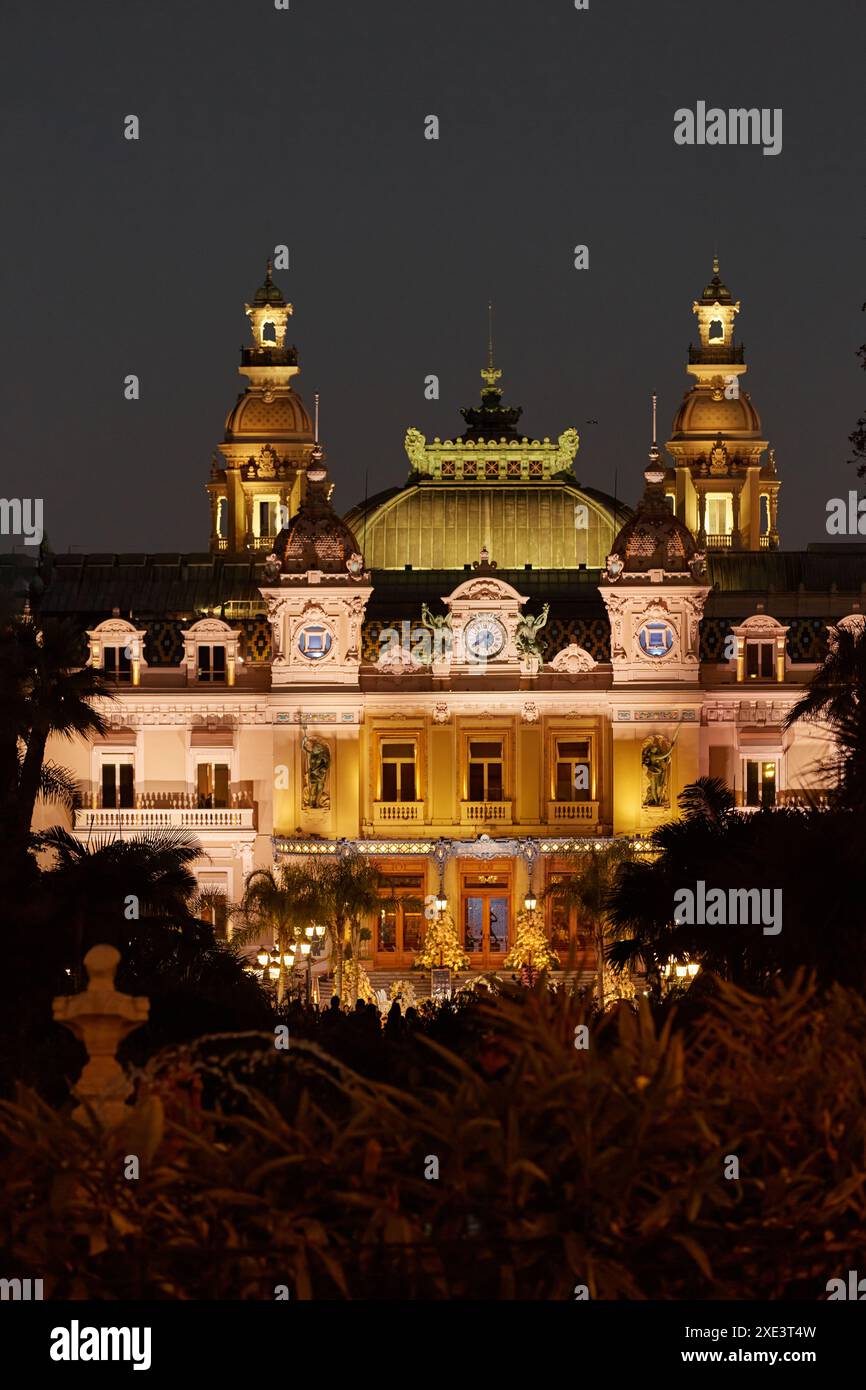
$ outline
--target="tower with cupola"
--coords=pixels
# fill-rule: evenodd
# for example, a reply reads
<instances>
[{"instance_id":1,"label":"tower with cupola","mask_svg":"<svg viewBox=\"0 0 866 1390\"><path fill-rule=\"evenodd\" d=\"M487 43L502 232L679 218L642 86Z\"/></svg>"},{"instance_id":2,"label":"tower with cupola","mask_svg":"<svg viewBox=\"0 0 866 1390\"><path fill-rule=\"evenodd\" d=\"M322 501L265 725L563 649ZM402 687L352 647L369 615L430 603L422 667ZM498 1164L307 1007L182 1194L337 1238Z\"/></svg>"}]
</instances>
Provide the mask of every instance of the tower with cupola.
<instances>
[{"instance_id":1,"label":"tower with cupola","mask_svg":"<svg viewBox=\"0 0 866 1390\"><path fill-rule=\"evenodd\" d=\"M213 458L208 490L211 506L210 551L271 553L276 536L301 504L307 467L315 444L314 425L300 396L293 388L293 379L299 372L297 348L286 341L289 319L294 309L273 279L270 259L264 281L245 308L253 342L242 349L239 371L247 383L227 417L223 440Z\"/></svg>"},{"instance_id":2,"label":"tower with cupola","mask_svg":"<svg viewBox=\"0 0 866 1390\"><path fill-rule=\"evenodd\" d=\"M679 518L694 533L701 548L755 551L778 548L778 495L780 485L774 451L763 436L760 417L741 381L747 369L743 344L735 341L735 321L741 307L721 279L718 259L714 257L712 278L692 307L698 323L698 346L690 345L687 371L694 381L678 409L666 447L675 464L665 477L665 491Z\"/></svg>"}]
</instances>

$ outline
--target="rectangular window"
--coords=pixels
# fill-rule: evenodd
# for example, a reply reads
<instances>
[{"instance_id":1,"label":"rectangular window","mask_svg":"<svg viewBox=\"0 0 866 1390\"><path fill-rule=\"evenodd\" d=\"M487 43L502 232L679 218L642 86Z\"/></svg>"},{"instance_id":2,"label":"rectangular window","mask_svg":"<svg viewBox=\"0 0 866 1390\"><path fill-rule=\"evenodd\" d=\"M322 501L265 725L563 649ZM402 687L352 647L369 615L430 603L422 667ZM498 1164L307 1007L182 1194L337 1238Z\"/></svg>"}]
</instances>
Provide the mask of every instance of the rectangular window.
<instances>
[{"instance_id":1,"label":"rectangular window","mask_svg":"<svg viewBox=\"0 0 866 1390\"><path fill-rule=\"evenodd\" d=\"M199 808L212 809L228 808L230 803L229 798L229 768L228 764L203 762L197 765L197 800Z\"/></svg>"},{"instance_id":2,"label":"rectangular window","mask_svg":"<svg viewBox=\"0 0 866 1390\"><path fill-rule=\"evenodd\" d=\"M108 680L122 683L131 681L131 662L127 647L113 646L103 648L103 673Z\"/></svg>"},{"instance_id":3,"label":"rectangular window","mask_svg":"<svg viewBox=\"0 0 866 1390\"><path fill-rule=\"evenodd\" d=\"M775 676L775 656L774 651L775 643L771 641L747 641L745 656L745 673L747 679L773 680Z\"/></svg>"},{"instance_id":4,"label":"rectangular window","mask_svg":"<svg viewBox=\"0 0 866 1390\"><path fill-rule=\"evenodd\" d=\"M220 645L200 644L197 649L197 677L200 682L224 683L226 678L226 646Z\"/></svg>"},{"instance_id":5,"label":"rectangular window","mask_svg":"<svg viewBox=\"0 0 866 1390\"><path fill-rule=\"evenodd\" d=\"M556 739L555 789L555 798L557 802L590 801L592 792L591 779L590 745L588 740L572 740Z\"/></svg>"},{"instance_id":6,"label":"rectangular window","mask_svg":"<svg viewBox=\"0 0 866 1390\"><path fill-rule=\"evenodd\" d=\"M501 741L479 741L471 740L469 746L468 789L468 800L479 802L498 802L503 800L503 757Z\"/></svg>"},{"instance_id":7,"label":"rectangular window","mask_svg":"<svg viewBox=\"0 0 866 1390\"><path fill-rule=\"evenodd\" d=\"M777 766L775 760L764 761L748 760L745 765L745 802L748 807L773 807L776 803L776 774Z\"/></svg>"},{"instance_id":8,"label":"rectangular window","mask_svg":"<svg viewBox=\"0 0 866 1390\"><path fill-rule=\"evenodd\" d=\"M732 530L732 502L730 496L708 494L706 500L706 521L705 525L707 533L713 535L729 535Z\"/></svg>"},{"instance_id":9,"label":"rectangular window","mask_svg":"<svg viewBox=\"0 0 866 1390\"><path fill-rule=\"evenodd\" d=\"M381 800L385 802L414 802L416 798L416 751L414 742L405 743L383 743L381 747Z\"/></svg>"},{"instance_id":10,"label":"rectangular window","mask_svg":"<svg viewBox=\"0 0 866 1390\"><path fill-rule=\"evenodd\" d=\"M134 768L131 760L106 760L101 764L101 806L106 809L132 809L134 805Z\"/></svg>"}]
</instances>

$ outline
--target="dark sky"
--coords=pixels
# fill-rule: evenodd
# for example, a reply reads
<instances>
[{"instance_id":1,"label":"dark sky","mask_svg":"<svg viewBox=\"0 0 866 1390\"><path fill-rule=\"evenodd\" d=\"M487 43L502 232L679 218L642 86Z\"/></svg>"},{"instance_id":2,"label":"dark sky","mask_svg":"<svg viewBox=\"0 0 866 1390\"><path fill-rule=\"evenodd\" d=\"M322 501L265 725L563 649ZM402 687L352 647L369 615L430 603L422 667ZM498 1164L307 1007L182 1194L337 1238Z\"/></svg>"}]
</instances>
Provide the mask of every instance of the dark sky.
<instances>
[{"instance_id":1,"label":"dark sky","mask_svg":"<svg viewBox=\"0 0 866 1390\"><path fill-rule=\"evenodd\" d=\"M825 539L826 500L856 484L845 439L866 404L866 381L853 353L866 336L866 176L863 63L866 7L860 0L592 0L586 13L564 0L293 0L287 14L264 0L151 0L68 4L5 0L0 158L3 166L1 494L44 497L46 530L56 550L205 550L209 517L204 482L239 384L238 347L248 339L244 311L275 243L290 245L292 268L277 278L296 309L289 335L301 352L300 393L322 392L322 430L341 511L364 494L403 481L408 467L401 441L408 424L445 438L459 427L458 407L475 402L485 353L487 298L495 300L497 354L508 401L523 405L526 432L553 437L571 423L580 429L579 479L635 500L648 445L649 394L659 392L663 438L686 384L685 351L696 335L691 305L707 280L715 241L724 278L743 305L738 324L750 369L745 381L778 454L783 547ZM673 111L696 104L783 108L783 150L675 146ZM123 376L139 373L143 399L124 402ZM424 117L434 112L442 124L438 143L423 139ZM141 117L139 143L122 139L126 114ZM590 245L590 270L573 269L574 244ZM440 375L441 400L424 400L426 374Z\"/></svg>"}]
</instances>

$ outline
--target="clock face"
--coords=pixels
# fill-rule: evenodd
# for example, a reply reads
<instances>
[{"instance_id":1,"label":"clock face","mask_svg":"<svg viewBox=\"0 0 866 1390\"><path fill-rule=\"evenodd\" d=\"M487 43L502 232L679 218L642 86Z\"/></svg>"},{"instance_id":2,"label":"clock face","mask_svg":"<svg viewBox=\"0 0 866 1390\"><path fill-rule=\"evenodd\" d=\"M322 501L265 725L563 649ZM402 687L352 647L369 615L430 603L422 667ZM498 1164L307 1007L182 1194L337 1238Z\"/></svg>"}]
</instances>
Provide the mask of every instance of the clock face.
<instances>
[{"instance_id":1,"label":"clock face","mask_svg":"<svg viewBox=\"0 0 866 1390\"><path fill-rule=\"evenodd\" d=\"M332 636L328 628L320 624L307 624L299 633L297 637L297 645L301 655L310 660L320 660L326 656L331 649L332 641Z\"/></svg>"},{"instance_id":2,"label":"clock face","mask_svg":"<svg viewBox=\"0 0 866 1390\"><path fill-rule=\"evenodd\" d=\"M669 623L662 621L651 621L643 624L637 635L639 644L644 655L653 658L664 658L670 651L674 642L674 631Z\"/></svg>"},{"instance_id":3,"label":"clock face","mask_svg":"<svg viewBox=\"0 0 866 1390\"><path fill-rule=\"evenodd\" d=\"M464 630L464 638L467 651L478 660L491 659L500 654L506 644L507 634L501 622L493 615L478 615L468 622Z\"/></svg>"}]
</instances>

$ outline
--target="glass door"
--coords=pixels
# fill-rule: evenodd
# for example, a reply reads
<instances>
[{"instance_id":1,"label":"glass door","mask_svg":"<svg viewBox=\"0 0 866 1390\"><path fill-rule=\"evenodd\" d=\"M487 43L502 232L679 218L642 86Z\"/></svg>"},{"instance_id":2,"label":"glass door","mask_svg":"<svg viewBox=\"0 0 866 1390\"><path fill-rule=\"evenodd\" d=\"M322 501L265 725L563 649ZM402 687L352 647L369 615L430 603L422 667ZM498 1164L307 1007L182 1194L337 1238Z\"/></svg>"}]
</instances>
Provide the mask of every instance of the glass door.
<instances>
[{"instance_id":1,"label":"glass door","mask_svg":"<svg viewBox=\"0 0 866 1390\"><path fill-rule=\"evenodd\" d=\"M501 873L467 875L462 881L462 936L464 948L471 956L473 968L479 970L494 970L500 968L510 947L511 889L509 876Z\"/></svg>"}]
</instances>

